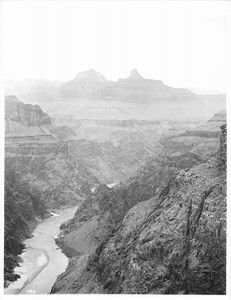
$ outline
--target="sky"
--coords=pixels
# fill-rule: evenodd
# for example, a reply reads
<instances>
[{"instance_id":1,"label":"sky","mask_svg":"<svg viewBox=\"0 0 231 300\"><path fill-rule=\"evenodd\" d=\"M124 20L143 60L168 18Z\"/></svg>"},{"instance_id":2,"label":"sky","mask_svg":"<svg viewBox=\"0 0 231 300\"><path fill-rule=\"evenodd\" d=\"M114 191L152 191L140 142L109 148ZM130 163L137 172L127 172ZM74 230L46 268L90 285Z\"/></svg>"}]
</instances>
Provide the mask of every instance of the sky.
<instances>
[{"instance_id":1,"label":"sky","mask_svg":"<svg viewBox=\"0 0 231 300\"><path fill-rule=\"evenodd\" d=\"M52 80L72 80L78 72L90 69L94 69L104 74L107 79L115 80L129 76L130 69L137 68L143 77L163 80L166 84L176 87L195 87L216 90L225 92L227 88L226 78L227 46L227 26L229 1L215 1L60 1L40 1L0 1L0 36L4 78L19 80L27 78L44 78Z\"/></svg>"}]
</instances>

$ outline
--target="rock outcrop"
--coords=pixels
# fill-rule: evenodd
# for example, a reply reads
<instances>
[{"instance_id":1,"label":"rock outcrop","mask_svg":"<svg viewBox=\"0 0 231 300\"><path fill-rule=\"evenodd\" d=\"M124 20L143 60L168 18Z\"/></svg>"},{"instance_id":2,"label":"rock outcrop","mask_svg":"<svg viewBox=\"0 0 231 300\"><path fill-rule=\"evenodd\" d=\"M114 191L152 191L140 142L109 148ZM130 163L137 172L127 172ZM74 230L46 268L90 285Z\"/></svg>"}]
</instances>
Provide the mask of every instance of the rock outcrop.
<instances>
[{"instance_id":1,"label":"rock outcrop","mask_svg":"<svg viewBox=\"0 0 231 300\"><path fill-rule=\"evenodd\" d=\"M9 121L13 121L21 124L27 126L39 126L52 123L51 122L51 120L48 114L44 113L41 108L37 105L25 104L22 102L18 100L16 96L12 95L13 96L6 96L5 101L5 118L6 122Z\"/></svg>"},{"instance_id":2,"label":"rock outcrop","mask_svg":"<svg viewBox=\"0 0 231 300\"><path fill-rule=\"evenodd\" d=\"M27 186L29 192L42 194L43 202L48 208L54 208L62 206L75 205L91 193L90 187L99 181L87 170L82 161L78 157L76 158L68 152L68 146L64 141L67 136L74 136L76 132L65 127L59 128L45 121L51 118L45 113L38 106L25 104L15 98L11 99L6 98L6 103L5 105L6 111L5 164L6 170L13 170L20 175L20 182ZM63 139L58 138L57 135ZM51 132L52 130L56 135Z\"/></svg>"}]
</instances>

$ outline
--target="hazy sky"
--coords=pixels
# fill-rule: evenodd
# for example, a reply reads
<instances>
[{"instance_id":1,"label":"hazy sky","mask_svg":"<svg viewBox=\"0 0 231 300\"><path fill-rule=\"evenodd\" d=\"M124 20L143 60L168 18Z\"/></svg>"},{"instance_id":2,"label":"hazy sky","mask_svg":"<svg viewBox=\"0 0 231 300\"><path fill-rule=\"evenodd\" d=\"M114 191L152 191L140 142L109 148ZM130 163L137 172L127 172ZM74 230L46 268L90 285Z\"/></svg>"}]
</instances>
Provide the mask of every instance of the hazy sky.
<instances>
[{"instance_id":1,"label":"hazy sky","mask_svg":"<svg viewBox=\"0 0 231 300\"><path fill-rule=\"evenodd\" d=\"M38 78L69 80L73 78L78 72L93 68L102 73L109 79L116 80L121 77L127 77L132 68L137 68L144 77L159 79L172 86L193 87L202 87L222 91L226 90L226 76L227 8L231 3L220 1L124 1L46 1L0 1L1 33L1 48L3 56L4 77L13 79Z\"/></svg>"}]
</instances>

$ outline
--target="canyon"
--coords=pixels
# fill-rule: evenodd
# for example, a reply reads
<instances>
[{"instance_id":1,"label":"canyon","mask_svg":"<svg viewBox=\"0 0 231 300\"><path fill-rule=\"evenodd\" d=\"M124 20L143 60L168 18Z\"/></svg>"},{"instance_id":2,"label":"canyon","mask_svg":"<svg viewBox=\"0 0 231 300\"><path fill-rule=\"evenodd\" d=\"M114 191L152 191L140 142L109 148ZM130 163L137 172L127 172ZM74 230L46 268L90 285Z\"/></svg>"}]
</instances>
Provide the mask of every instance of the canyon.
<instances>
[{"instance_id":1,"label":"canyon","mask_svg":"<svg viewBox=\"0 0 231 300\"><path fill-rule=\"evenodd\" d=\"M63 222L55 237L56 247L67 258L66 267L56 274L50 287L45 289L47 293L66 293L135 294L139 293L168 294L225 294L226 190L226 116L224 95L197 95L189 90L169 87L159 80L145 79L134 68L129 77L115 82L107 80L104 75L93 70L78 73L73 81L65 82L34 81L23 86L12 84L5 99L5 188L4 275L5 287L19 280L19 276L14 270L22 264L21 254L27 252L28 241L33 240L33 233L53 218L52 214L59 211ZM72 214L65 219L61 211L72 210Z\"/></svg>"}]
</instances>

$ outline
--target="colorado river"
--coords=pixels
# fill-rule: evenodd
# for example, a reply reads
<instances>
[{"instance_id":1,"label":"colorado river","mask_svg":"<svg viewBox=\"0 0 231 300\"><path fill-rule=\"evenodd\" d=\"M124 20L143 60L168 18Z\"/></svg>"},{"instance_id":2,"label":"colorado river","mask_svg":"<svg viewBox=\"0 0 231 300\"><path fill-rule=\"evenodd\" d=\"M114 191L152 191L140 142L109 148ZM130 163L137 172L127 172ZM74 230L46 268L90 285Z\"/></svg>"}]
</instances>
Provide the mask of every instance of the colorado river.
<instances>
[{"instance_id":1,"label":"colorado river","mask_svg":"<svg viewBox=\"0 0 231 300\"><path fill-rule=\"evenodd\" d=\"M113 187L118 184L115 182L112 183L106 185L108 186L106 187L111 188ZM95 190L97 186L96 186L92 188L91 189L92 194Z\"/></svg>"},{"instance_id":2,"label":"colorado river","mask_svg":"<svg viewBox=\"0 0 231 300\"><path fill-rule=\"evenodd\" d=\"M55 214L50 218L39 223L33 232L33 237L24 241L26 247L21 256L23 261L19 267L15 268L15 272L21 276L18 280L10 284L4 291L5 294L49 294L52 287L58 275L65 271L68 264L68 259L57 246L55 242L55 238L59 231L60 225L69 219L73 217L77 208L70 209L61 210L60 215Z\"/></svg>"}]
</instances>

